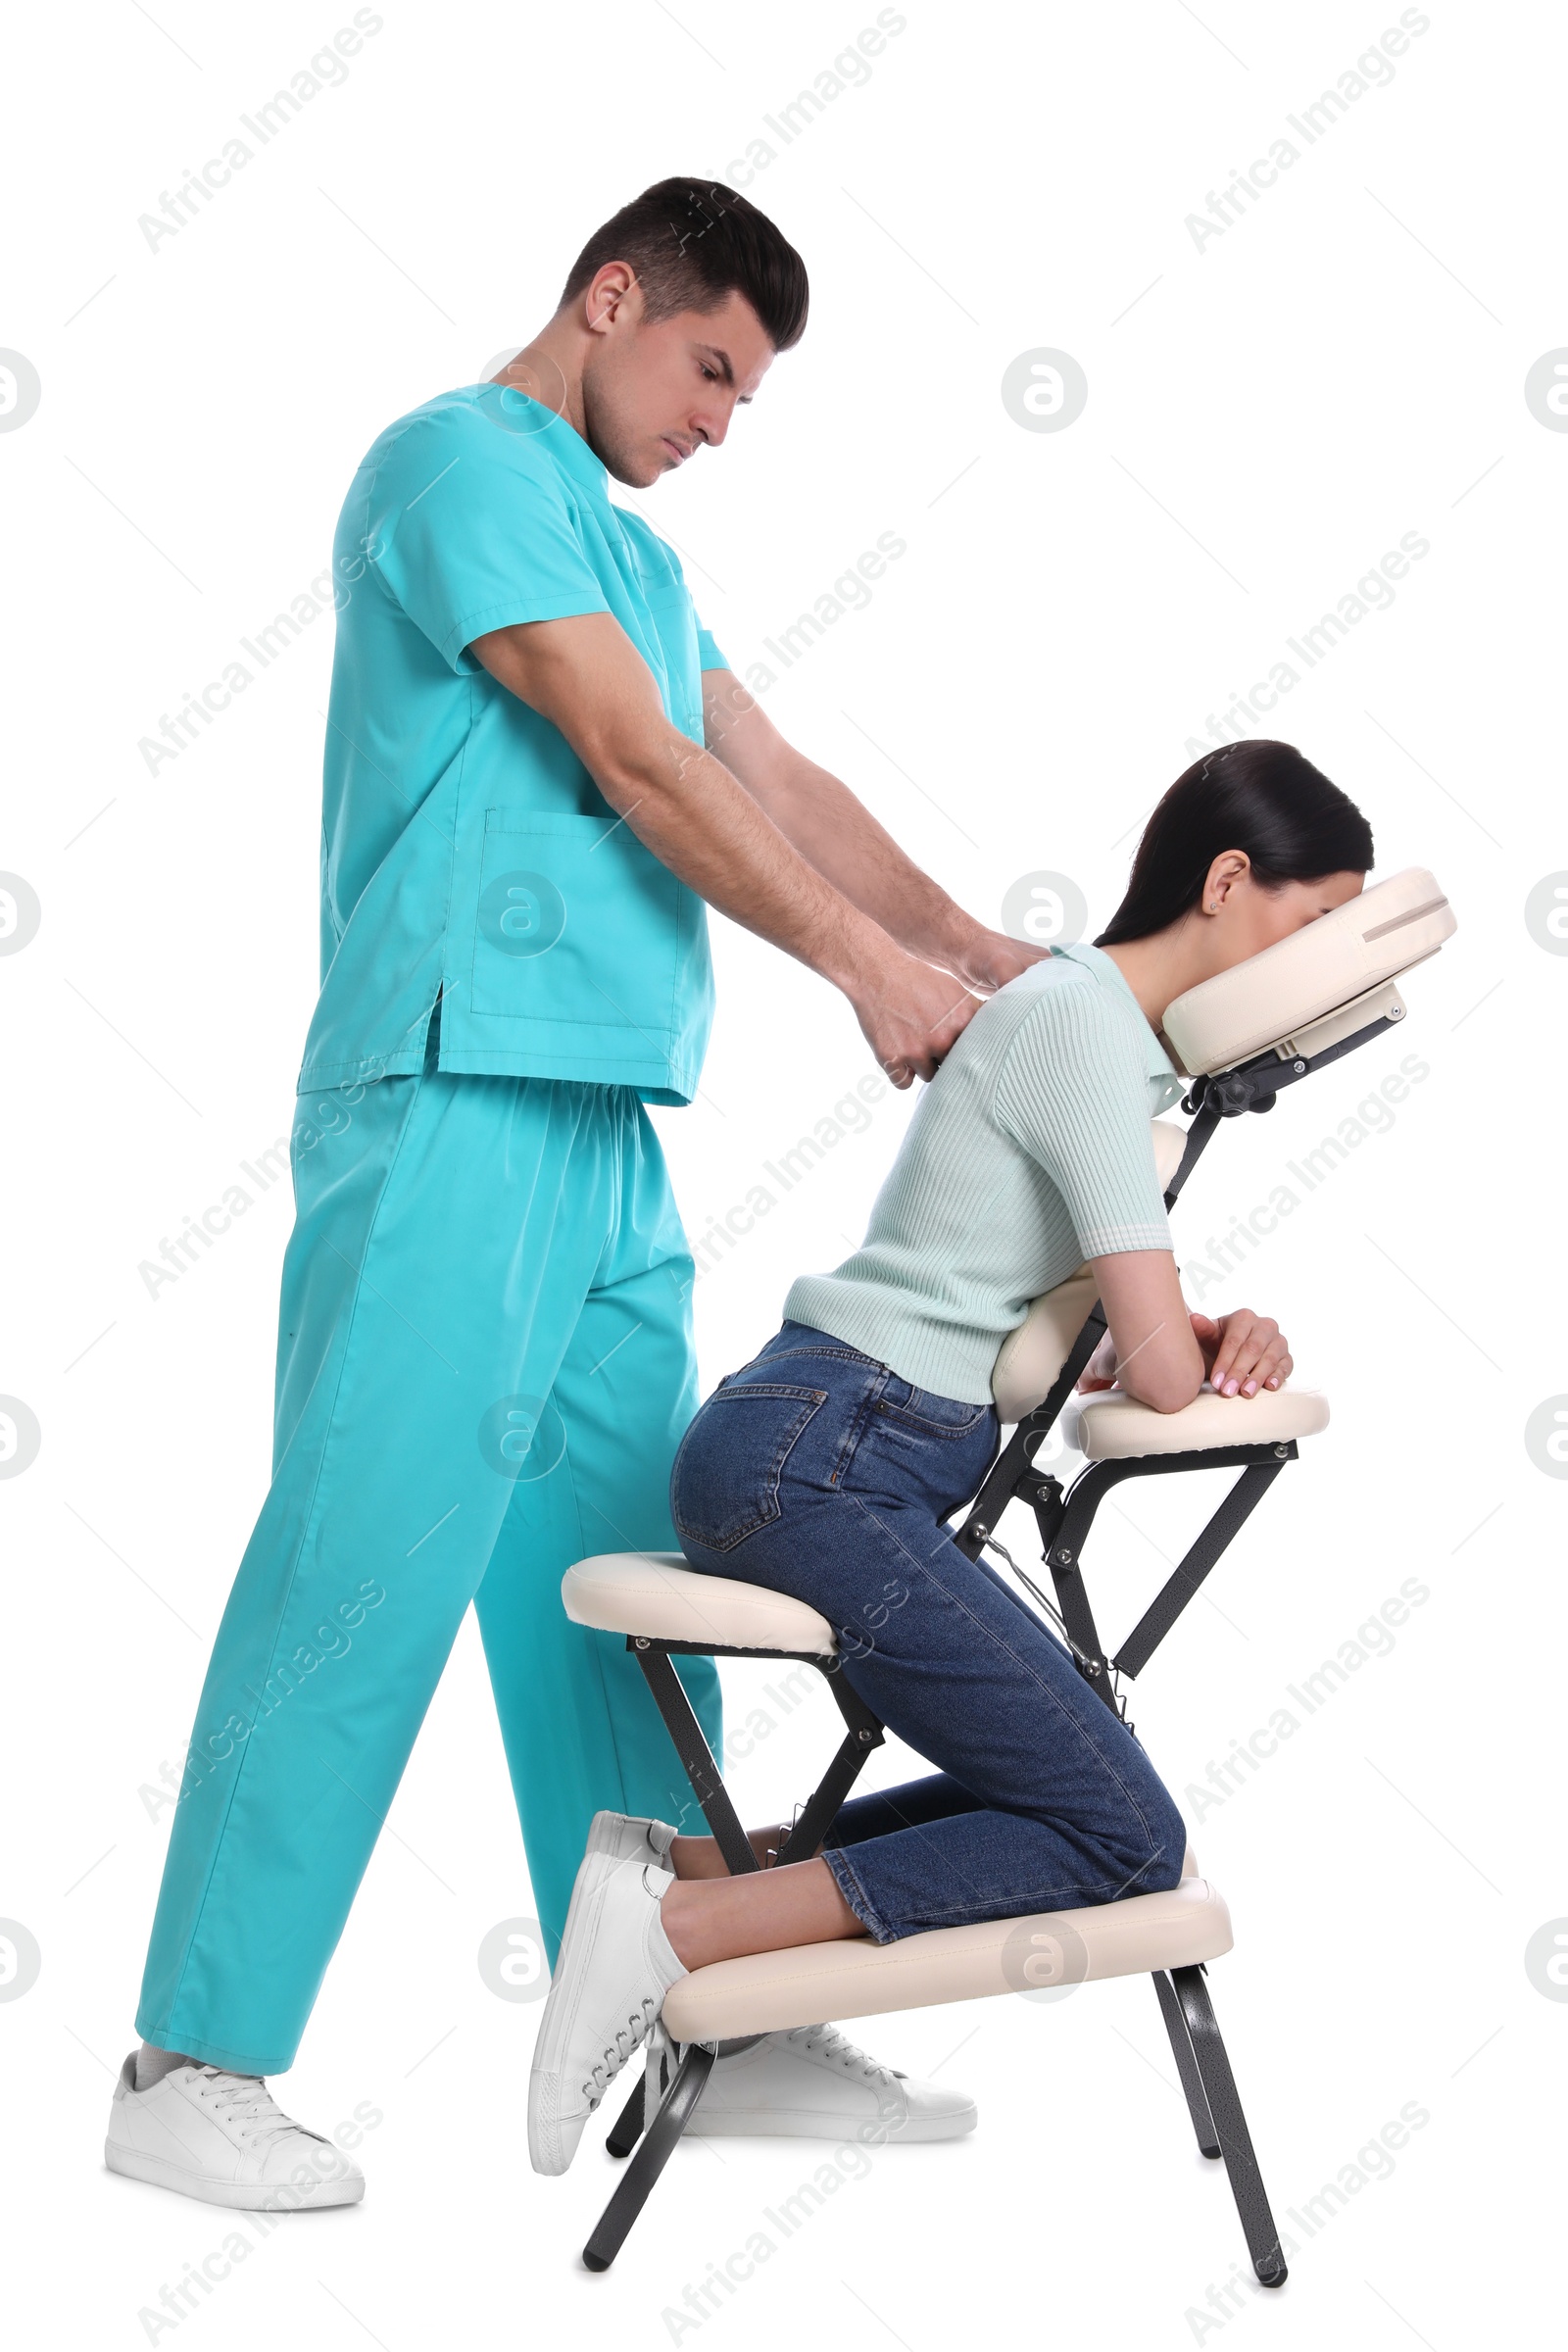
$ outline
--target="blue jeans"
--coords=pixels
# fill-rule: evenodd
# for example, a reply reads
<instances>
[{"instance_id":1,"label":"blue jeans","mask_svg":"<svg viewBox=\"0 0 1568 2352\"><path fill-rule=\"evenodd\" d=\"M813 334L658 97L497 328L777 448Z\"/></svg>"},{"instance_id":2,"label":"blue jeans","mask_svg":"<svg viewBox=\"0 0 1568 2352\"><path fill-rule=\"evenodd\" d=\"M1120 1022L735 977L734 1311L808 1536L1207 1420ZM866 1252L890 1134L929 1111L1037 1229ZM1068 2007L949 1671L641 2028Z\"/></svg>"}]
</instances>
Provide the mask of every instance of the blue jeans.
<instances>
[{"instance_id":1,"label":"blue jeans","mask_svg":"<svg viewBox=\"0 0 1568 2352\"><path fill-rule=\"evenodd\" d=\"M848 1682L895 1734L940 1769L927 1778L847 1801L833 1823L823 1853L848 1903L879 1944L921 1931L1100 1903L1177 1885L1187 1838L1179 1811L1137 1741L1079 1674L1067 1650L999 1577L958 1550L944 1521L973 1497L997 1447L995 1410L915 1390L874 1359L822 1332L789 1321L750 1365L723 1381L687 1429L671 1474L671 1515L692 1567L785 1592L816 1608L836 1630Z\"/></svg>"}]
</instances>

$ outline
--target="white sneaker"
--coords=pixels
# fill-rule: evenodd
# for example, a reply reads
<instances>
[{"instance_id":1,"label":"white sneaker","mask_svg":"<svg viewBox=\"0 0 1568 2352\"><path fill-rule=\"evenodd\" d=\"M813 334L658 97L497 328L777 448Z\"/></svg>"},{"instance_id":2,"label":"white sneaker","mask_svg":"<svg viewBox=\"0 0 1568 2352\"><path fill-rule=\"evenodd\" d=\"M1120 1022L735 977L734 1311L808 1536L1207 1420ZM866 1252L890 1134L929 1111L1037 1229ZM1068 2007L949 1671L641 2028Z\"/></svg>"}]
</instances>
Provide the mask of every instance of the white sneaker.
<instances>
[{"instance_id":1,"label":"white sneaker","mask_svg":"<svg viewBox=\"0 0 1568 2352\"><path fill-rule=\"evenodd\" d=\"M630 2056L648 2040L669 1986L686 1973L663 1934L659 1905L674 1875L635 1852L628 1857L590 1849L577 1873L558 1962L540 2025L529 2086L527 2134L534 2171L551 2176L564 2173L573 2158L585 2123Z\"/></svg>"},{"instance_id":2,"label":"white sneaker","mask_svg":"<svg viewBox=\"0 0 1568 2352\"><path fill-rule=\"evenodd\" d=\"M113 2098L104 2161L110 2170L218 2205L245 2209L285 2211L355 2203L365 2194L361 2169L329 2140L293 2123L277 2106L262 2080L192 2061L175 2068L141 2092L135 2089L136 2051L123 2066Z\"/></svg>"},{"instance_id":3,"label":"white sneaker","mask_svg":"<svg viewBox=\"0 0 1568 2352\"><path fill-rule=\"evenodd\" d=\"M840 2140L863 2132L867 2143L943 2141L972 2132L978 2121L974 2100L958 2090L942 2088L877 2063L831 2025L822 2024L763 2035L750 2047L717 2058L686 2131L687 2136L786 2136ZM662 2037L660 2096L674 2074L667 2037Z\"/></svg>"},{"instance_id":4,"label":"white sneaker","mask_svg":"<svg viewBox=\"0 0 1568 2352\"><path fill-rule=\"evenodd\" d=\"M584 1856L598 1853L611 1855L616 1859L627 1859L634 1855L667 1870L669 1848L677 1833L673 1826L648 1817L633 1817L602 1809L593 1817Z\"/></svg>"},{"instance_id":5,"label":"white sneaker","mask_svg":"<svg viewBox=\"0 0 1568 2352\"><path fill-rule=\"evenodd\" d=\"M877 2141L927 2142L963 2136L977 2128L977 2109L972 2098L882 2066L828 2024L759 2036L749 2046L717 2058L686 2132L688 2136L791 2136L837 2139L873 2123ZM635 1855L665 1869L674 1828L659 1821L602 1810L594 1816L586 1851L624 1859ZM663 2096L674 2074L669 2039L660 2029L656 2100Z\"/></svg>"}]
</instances>

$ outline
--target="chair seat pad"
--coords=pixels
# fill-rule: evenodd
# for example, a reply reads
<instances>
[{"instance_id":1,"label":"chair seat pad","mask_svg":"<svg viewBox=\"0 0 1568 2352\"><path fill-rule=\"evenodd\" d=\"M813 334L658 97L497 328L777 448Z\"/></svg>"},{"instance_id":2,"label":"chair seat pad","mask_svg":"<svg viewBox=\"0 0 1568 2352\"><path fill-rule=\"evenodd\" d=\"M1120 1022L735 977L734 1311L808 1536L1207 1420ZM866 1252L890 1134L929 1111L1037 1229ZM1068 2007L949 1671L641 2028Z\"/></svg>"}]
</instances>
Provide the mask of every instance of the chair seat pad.
<instances>
[{"instance_id":1,"label":"chair seat pad","mask_svg":"<svg viewBox=\"0 0 1568 2352\"><path fill-rule=\"evenodd\" d=\"M1209 1881L1190 1874L1172 1890L1087 1907L915 1934L881 1946L863 1936L723 1961L690 1972L670 1988L662 2010L665 2028L678 2041L709 2041L887 2012L1192 1965L1227 1953L1233 1941L1228 1906Z\"/></svg>"},{"instance_id":2,"label":"chair seat pad","mask_svg":"<svg viewBox=\"0 0 1568 2352\"><path fill-rule=\"evenodd\" d=\"M1113 1391L1073 1398L1063 1412L1061 1427L1066 1443L1092 1461L1293 1441L1322 1430L1329 1422L1329 1402L1321 1391L1287 1386L1278 1392L1262 1392L1250 1398L1219 1396L1205 1385L1192 1403L1178 1412L1160 1413L1126 1393Z\"/></svg>"},{"instance_id":3,"label":"chair seat pad","mask_svg":"<svg viewBox=\"0 0 1568 2352\"><path fill-rule=\"evenodd\" d=\"M760 1586L694 1571L679 1552L632 1552L591 1556L566 1571L561 1592L567 1616L590 1628L659 1640L710 1643L717 1647L829 1656L837 1651L836 1638L824 1618L803 1602Z\"/></svg>"}]
</instances>

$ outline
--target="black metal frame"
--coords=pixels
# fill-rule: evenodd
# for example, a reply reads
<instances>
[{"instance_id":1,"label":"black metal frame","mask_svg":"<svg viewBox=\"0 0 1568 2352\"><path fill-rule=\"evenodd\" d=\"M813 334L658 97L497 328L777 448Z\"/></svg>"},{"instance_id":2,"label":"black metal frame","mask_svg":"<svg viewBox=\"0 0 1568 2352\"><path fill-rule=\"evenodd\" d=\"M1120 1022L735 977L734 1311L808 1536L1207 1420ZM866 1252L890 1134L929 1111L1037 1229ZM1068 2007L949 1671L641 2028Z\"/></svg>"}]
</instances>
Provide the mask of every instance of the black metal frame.
<instances>
[{"instance_id":1,"label":"black metal frame","mask_svg":"<svg viewBox=\"0 0 1568 2352\"><path fill-rule=\"evenodd\" d=\"M748 1648L628 1635L625 1645L635 1656L731 1876L761 1869L672 1660L681 1654L806 1662L822 1674L846 1724L845 1736L775 1856L776 1865L813 1855L870 1753L884 1741L884 1726L843 1676L841 1654ZM607 2151L615 2159L631 2158L626 2174L600 2216L583 2249L583 2264L593 2272L608 2270L692 2116L716 2057L751 2046L760 2034L706 2044L665 2045L661 2034L606 2140Z\"/></svg>"},{"instance_id":2,"label":"black metal frame","mask_svg":"<svg viewBox=\"0 0 1568 2352\"><path fill-rule=\"evenodd\" d=\"M1047 1398L1019 1423L992 1465L955 1539L972 1560L991 1545L1004 1511L1015 1499L1032 1505L1056 1595L1055 1610L1021 1569L1014 1572L1065 1634L1079 1671L1112 1710L1126 1720L1117 1680L1136 1678L1297 1448L1293 1441L1090 1463L1068 1487L1034 1468L1034 1455L1063 1409L1106 1326L1098 1303L1091 1309ZM627 1637L730 1874L760 1868L672 1661L678 1654L800 1660L821 1672L845 1720L845 1737L776 1857L779 1864L813 1852L885 1729L842 1675L840 1656ZM1241 1473L1172 1574L1112 1656L1103 1647L1083 1583L1082 1552L1103 1495L1127 1478L1232 1467ZM1201 2155L1225 2164L1255 2274L1267 2288L1284 2284L1288 2269L1200 1964L1153 1972L1154 1987ZM585 2267L601 2273L612 2262L695 2110L716 2057L760 2037L716 2043L656 2046L607 2138L609 2154L631 2162L582 2250ZM1170 1208L1222 1118L1271 1110L1280 1091L1395 1025L1381 1017L1314 1056L1284 1059L1271 1051L1229 1072L1197 1080L1181 1106L1193 1116L1181 1163L1164 1197Z\"/></svg>"},{"instance_id":3,"label":"black metal frame","mask_svg":"<svg viewBox=\"0 0 1568 2352\"><path fill-rule=\"evenodd\" d=\"M735 1656L804 1662L821 1671L845 1721L846 1735L775 1858L779 1864L813 1855L870 1752L883 1741L884 1726L843 1677L838 1654L743 1648L627 1636L627 1646L635 1655L731 1876L760 1868L671 1659L677 1655Z\"/></svg>"}]
</instances>

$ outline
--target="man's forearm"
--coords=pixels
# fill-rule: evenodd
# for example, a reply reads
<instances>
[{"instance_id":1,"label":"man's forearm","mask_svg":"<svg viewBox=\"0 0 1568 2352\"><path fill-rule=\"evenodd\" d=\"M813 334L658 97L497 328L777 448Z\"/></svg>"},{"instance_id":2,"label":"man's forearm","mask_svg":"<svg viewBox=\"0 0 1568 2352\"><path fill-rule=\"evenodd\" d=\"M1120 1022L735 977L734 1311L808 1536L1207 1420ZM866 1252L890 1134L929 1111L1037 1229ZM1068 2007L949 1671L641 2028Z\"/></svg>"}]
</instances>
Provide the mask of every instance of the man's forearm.
<instances>
[{"instance_id":1,"label":"man's forearm","mask_svg":"<svg viewBox=\"0 0 1568 2352\"><path fill-rule=\"evenodd\" d=\"M873 913L832 881L736 780L720 760L664 721L662 742L585 760L605 796L652 852L713 907L791 954L842 988L881 927Z\"/></svg>"},{"instance_id":2,"label":"man's forearm","mask_svg":"<svg viewBox=\"0 0 1568 2352\"><path fill-rule=\"evenodd\" d=\"M940 886L912 861L851 790L829 772L798 753L787 782L767 798L768 814L801 855L833 886L915 956L945 967L960 956L979 926Z\"/></svg>"},{"instance_id":3,"label":"man's forearm","mask_svg":"<svg viewBox=\"0 0 1568 2352\"><path fill-rule=\"evenodd\" d=\"M492 675L562 733L609 804L658 859L718 910L802 961L844 992L884 1068L898 1086L931 1075L974 1009L975 1000L958 981L919 960L790 842L743 778L669 723L649 668L611 615L594 613L506 627L474 639L469 650Z\"/></svg>"},{"instance_id":4,"label":"man's forearm","mask_svg":"<svg viewBox=\"0 0 1568 2352\"><path fill-rule=\"evenodd\" d=\"M914 1076L930 1077L974 1009L976 1000L961 980L918 960L800 852L721 762L661 718L642 743L597 754L592 740L579 752L603 793L653 854L720 911L793 956L846 993L888 1076L902 1088Z\"/></svg>"},{"instance_id":5,"label":"man's forearm","mask_svg":"<svg viewBox=\"0 0 1568 2352\"><path fill-rule=\"evenodd\" d=\"M779 829L814 869L911 954L954 972L963 969L983 929L906 856L846 785L784 740L754 697L730 671L716 670L703 674L706 741L765 809Z\"/></svg>"},{"instance_id":6,"label":"man's forearm","mask_svg":"<svg viewBox=\"0 0 1568 2352\"><path fill-rule=\"evenodd\" d=\"M472 650L497 678L562 729L611 807L658 858L714 907L801 960L842 989L868 956L892 953L892 941L791 844L769 815L717 759L673 726L664 713L651 674L608 616L505 629L476 640Z\"/></svg>"}]
</instances>

